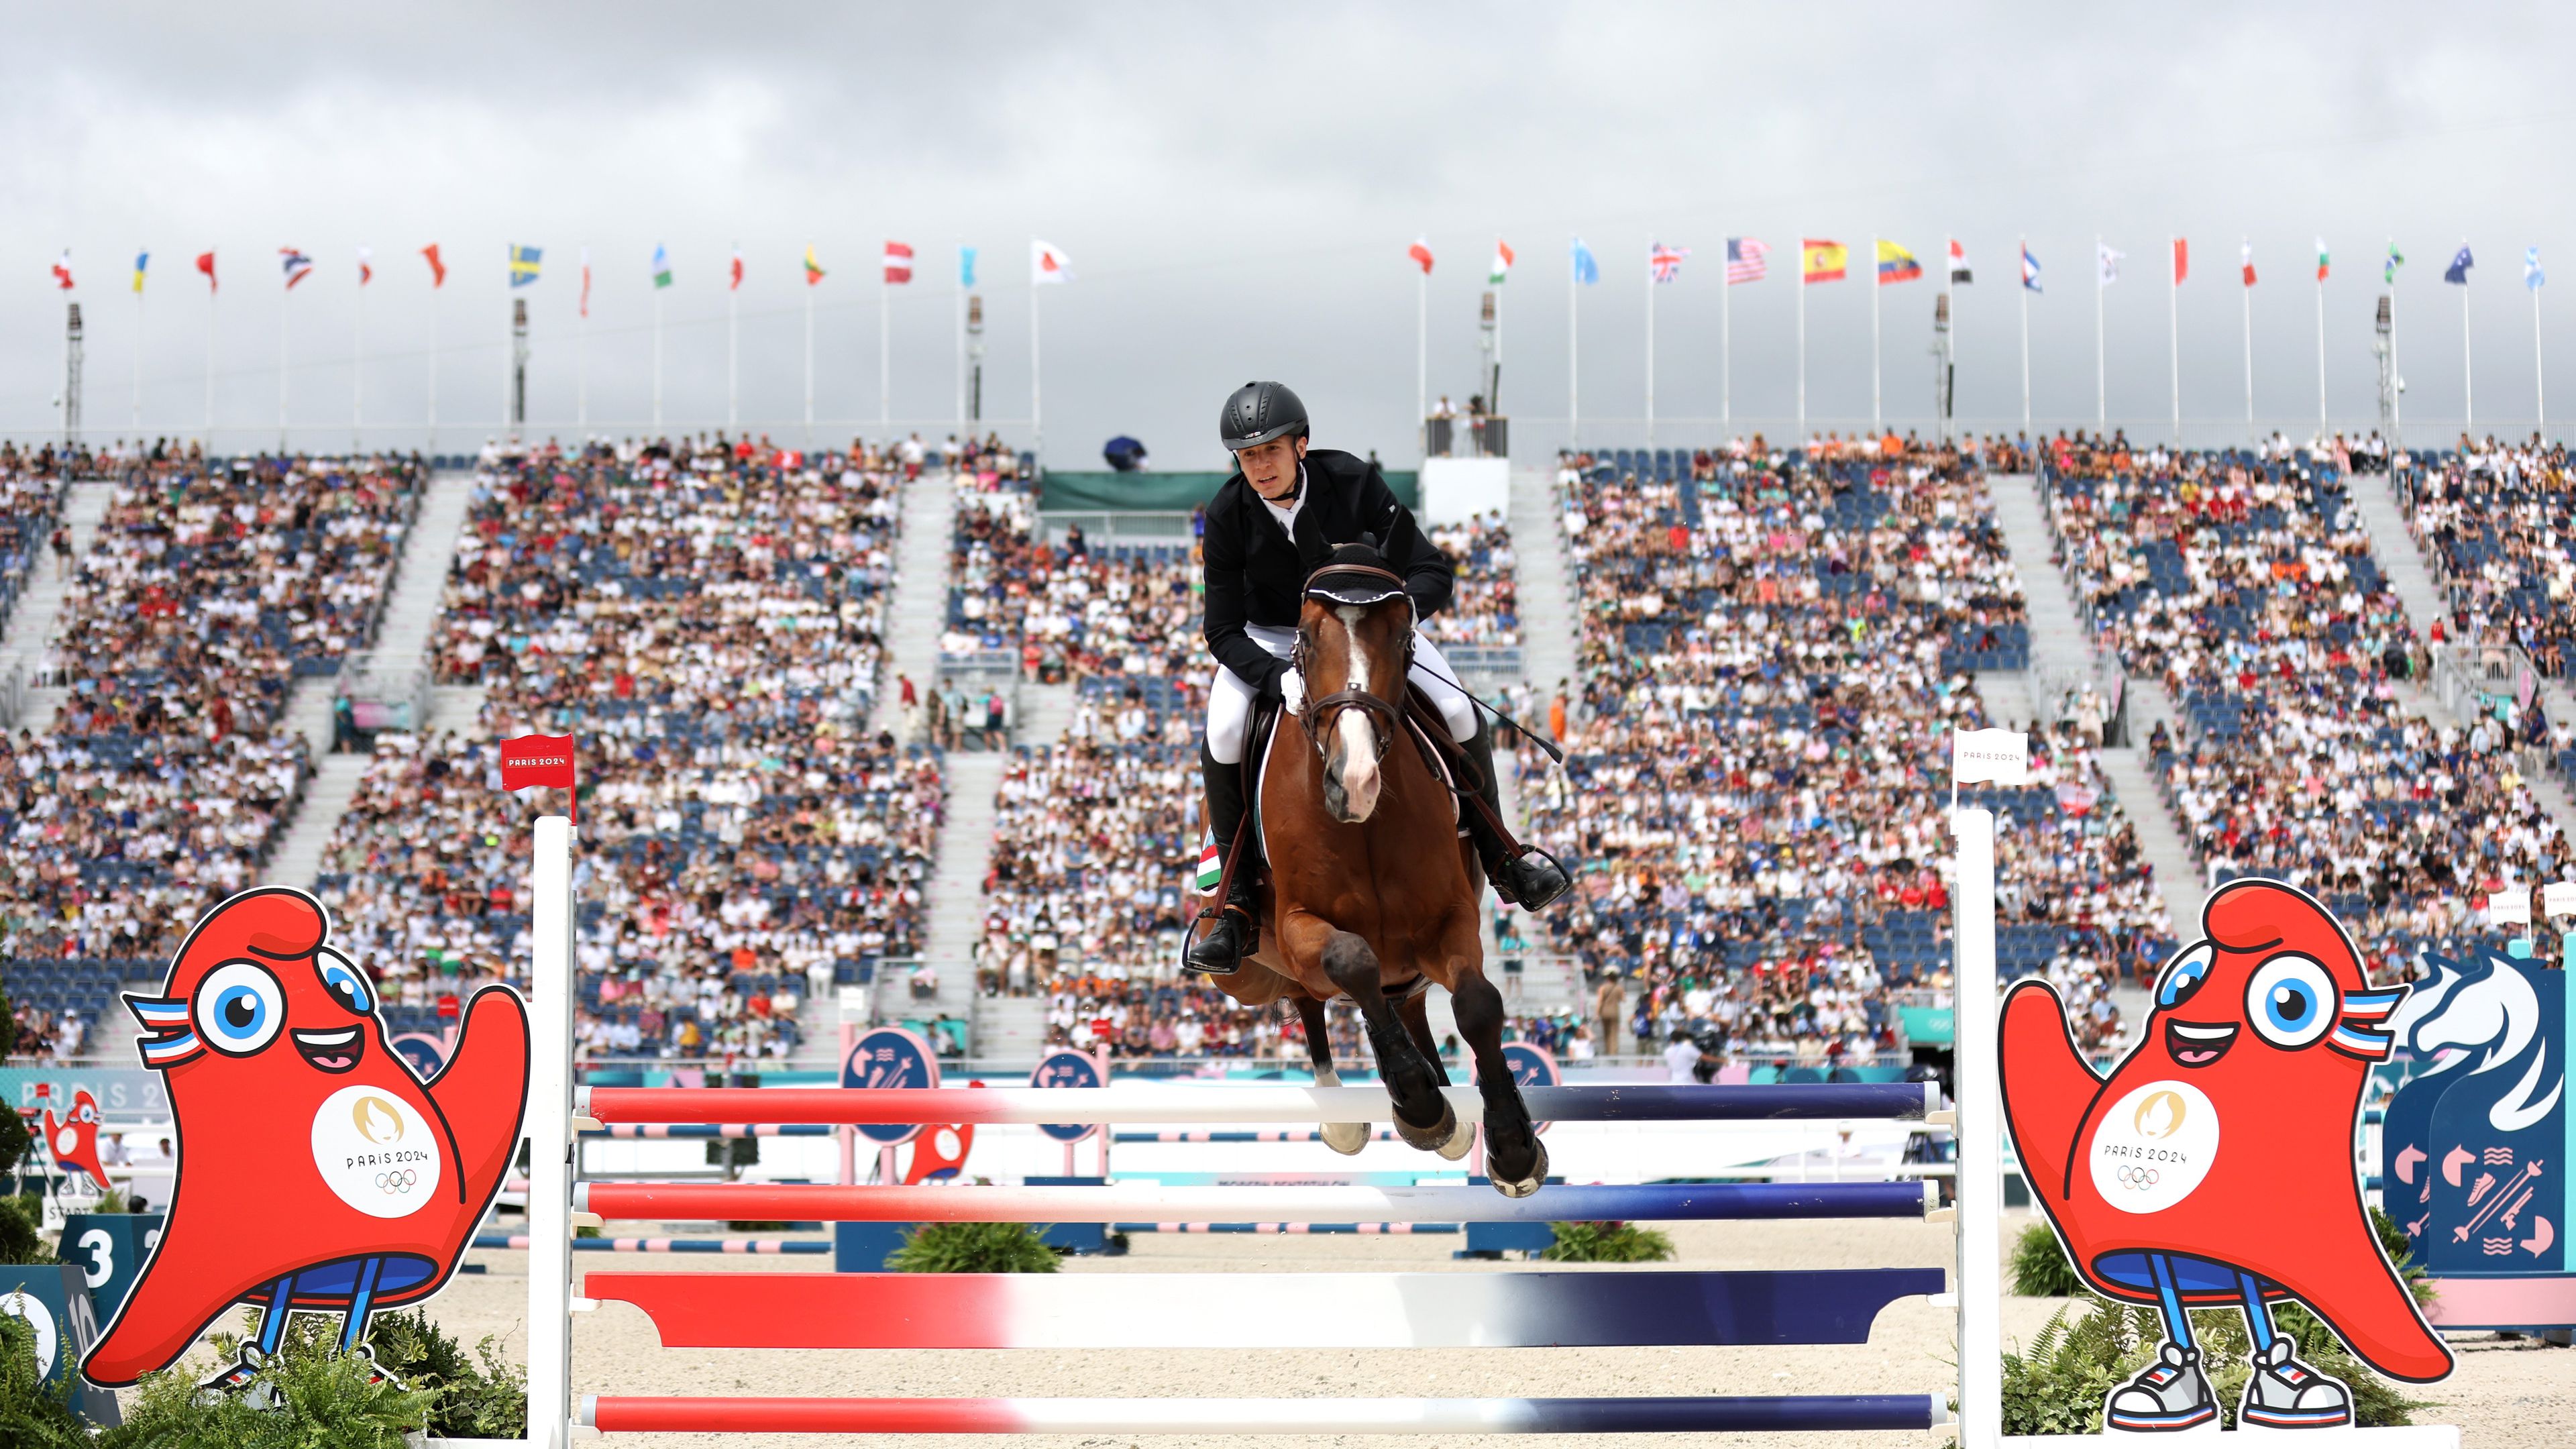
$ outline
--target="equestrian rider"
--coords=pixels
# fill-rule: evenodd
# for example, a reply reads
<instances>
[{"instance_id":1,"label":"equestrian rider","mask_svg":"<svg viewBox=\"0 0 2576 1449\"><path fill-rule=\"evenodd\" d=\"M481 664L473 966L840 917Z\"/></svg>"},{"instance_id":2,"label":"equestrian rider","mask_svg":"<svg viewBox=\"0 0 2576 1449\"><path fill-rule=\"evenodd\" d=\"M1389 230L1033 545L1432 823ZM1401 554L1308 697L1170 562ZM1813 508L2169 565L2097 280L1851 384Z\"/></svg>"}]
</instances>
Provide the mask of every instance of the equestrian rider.
<instances>
[{"instance_id":1,"label":"equestrian rider","mask_svg":"<svg viewBox=\"0 0 2576 1449\"><path fill-rule=\"evenodd\" d=\"M1211 681L1201 760L1211 830L1222 861L1233 848L1246 806L1241 771L1250 718L1257 699L1300 707L1300 681L1288 665L1306 582L1336 546L1374 538L1390 569L1402 576L1416 616L1410 680L1437 705L1449 734L1473 763L1480 799L1501 819L1492 730L1418 623L1448 604L1452 588L1452 566L1391 493L1377 464L1340 451L1310 449L1308 412L1292 390L1277 382L1250 382L1234 392L1221 413L1220 436L1238 466L1207 507L1204 530L1204 637L1218 664ZM1565 873L1542 853L1512 853L1478 810L1461 810L1496 893L1529 911L1544 909L1569 887ZM1253 862L1245 861L1209 934L1188 950L1188 969L1213 975L1232 974L1260 940Z\"/></svg>"}]
</instances>

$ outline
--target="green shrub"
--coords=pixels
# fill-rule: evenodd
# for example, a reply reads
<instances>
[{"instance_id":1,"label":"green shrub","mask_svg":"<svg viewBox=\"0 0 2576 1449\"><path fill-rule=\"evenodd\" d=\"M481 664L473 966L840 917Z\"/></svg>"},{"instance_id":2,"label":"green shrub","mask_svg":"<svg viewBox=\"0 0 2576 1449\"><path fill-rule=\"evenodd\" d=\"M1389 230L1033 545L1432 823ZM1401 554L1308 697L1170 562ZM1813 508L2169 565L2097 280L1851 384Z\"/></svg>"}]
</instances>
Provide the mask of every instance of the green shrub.
<instances>
[{"instance_id":1,"label":"green shrub","mask_svg":"<svg viewBox=\"0 0 2576 1449\"><path fill-rule=\"evenodd\" d=\"M2007 1435L2088 1434L2100 1431L2102 1405L2109 1392L2145 1368L2164 1338L2161 1314L2149 1306L2112 1304L2083 1292L2077 1302L2059 1310L2023 1352L2004 1354L2004 1431ZM2357 1424L2366 1427L2409 1425L2411 1411L2429 1404L2407 1399L2352 1356L2318 1318L2293 1302L2272 1309L2277 1329L2295 1339L2300 1359L2351 1388ZM2193 1311L2190 1321L2225 1425L2231 1427L2250 1372L2251 1341L2240 1311L2230 1308Z\"/></svg>"},{"instance_id":2,"label":"green shrub","mask_svg":"<svg viewBox=\"0 0 2576 1449\"><path fill-rule=\"evenodd\" d=\"M42 1234L43 1198L37 1194L0 1197L0 1264L18 1265L47 1264L58 1261ZM0 1117L13 1117L12 1113L0 1112Z\"/></svg>"},{"instance_id":3,"label":"green shrub","mask_svg":"<svg viewBox=\"0 0 2576 1449\"><path fill-rule=\"evenodd\" d=\"M2006 1273L2012 1294L2033 1297L2070 1297L2082 1290L2082 1284L2053 1230L2044 1220L2026 1226L2015 1245Z\"/></svg>"},{"instance_id":4,"label":"green shrub","mask_svg":"<svg viewBox=\"0 0 2576 1449\"><path fill-rule=\"evenodd\" d=\"M1639 1228L1625 1222L1557 1222L1549 1225L1556 1241L1537 1256L1544 1261L1629 1263L1669 1261L1676 1255L1670 1238L1661 1231Z\"/></svg>"},{"instance_id":5,"label":"green shrub","mask_svg":"<svg viewBox=\"0 0 2576 1449\"><path fill-rule=\"evenodd\" d=\"M89 1449L90 1440L82 1423L63 1397L46 1390L37 1375L33 1330L23 1318L0 1314L0 1443L15 1449Z\"/></svg>"},{"instance_id":6,"label":"green shrub","mask_svg":"<svg viewBox=\"0 0 2576 1449\"><path fill-rule=\"evenodd\" d=\"M1019 1223L922 1223L907 1233L901 1246L887 1256L884 1266L893 1271L932 1273L1054 1273L1060 1268L1058 1253L1043 1241L1036 1226Z\"/></svg>"},{"instance_id":7,"label":"green shrub","mask_svg":"<svg viewBox=\"0 0 2576 1449\"><path fill-rule=\"evenodd\" d=\"M279 1409L260 1408L256 1393L199 1396L189 1367L147 1376L126 1412L124 1426L103 1432L94 1442L96 1449L377 1449L402 1449L407 1431L417 1429L430 1414L434 1391L368 1382L369 1372L361 1359L292 1346L270 1363L262 1381L275 1387L282 1401Z\"/></svg>"},{"instance_id":8,"label":"green shrub","mask_svg":"<svg viewBox=\"0 0 2576 1449\"><path fill-rule=\"evenodd\" d=\"M436 1393L425 1427L430 1437L516 1439L526 1436L526 1369L506 1360L495 1337L486 1336L470 1358L456 1340L442 1332L424 1311L414 1311L378 1315L370 1326L367 1342L378 1364L412 1388Z\"/></svg>"}]
</instances>

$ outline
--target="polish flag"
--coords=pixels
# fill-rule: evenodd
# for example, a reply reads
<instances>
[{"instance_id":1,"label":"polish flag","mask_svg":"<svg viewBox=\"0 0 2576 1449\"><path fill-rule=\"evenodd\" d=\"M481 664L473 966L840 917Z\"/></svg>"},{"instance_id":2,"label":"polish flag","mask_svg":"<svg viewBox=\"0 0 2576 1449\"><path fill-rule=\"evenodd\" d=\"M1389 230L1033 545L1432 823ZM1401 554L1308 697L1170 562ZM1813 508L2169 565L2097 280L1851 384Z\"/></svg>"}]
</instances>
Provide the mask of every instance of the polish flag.
<instances>
[{"instance_id":1,"label":"polish flag","mask_svg":"<svg viewBox=\"0 0 2576 1449\"><path fill-rule=\"evenodd\" d=\"M2256 284L2256 270L2252 259L2250 241L2241 244L2241 258L2243 285L2249 288Z\"/></svg>"},{"instance_id":2,"label":"polish flag","mask_svg":"<svg viewBox=\"0 0 2576 1449\"><path fill-rule=\"evenodd\" d=\"M52 275L61 290L71 290L75 286L70 266L70 255L67 247L52 268Z\"/></svg>"},{"instance_id":3,"label":"polish flag","mask_svg":"<svg viewBox=\"0 0 2576 1449\"><path fill-rule=\"evenodd\" d=\"M888 284L908 284L912 278L914 251L909 244L890 240L885 243L883 258L883 281Z\"/></svg>"},{"instance_id":4,"label":"polish flag","mask_svg":"<svg viewBox=\"0 0 2576 1449\"><path fill-rule=\"evenodd\" d=\"M2175 238L2172 243L2173 282L2177 285L2188 278L2188 246L2187 239Z\"/></svg>"},{"instance_id":5,"label":"polish flag","mask_svg":"<svg viewBox=\"0 0 2576 1449\"><path fill-rule=\"evenodd\" d=\"M738 290L744 275L744 266L741 254L737 248L732 252L729 271L729 290Z\"/></svg>"},{"instance_id":6,"label":"polish flag","mask_svg":"<svg viewBox=\"0 0 2576 1449\"><path fill-rule=\"evenodd\" d=\"M1408 249L1407 256L1417 263L1425 275L1429 274L1433 267L1433 255L1427 244L1427 238L1419 238Z\"/></svg>"}]
</instances>

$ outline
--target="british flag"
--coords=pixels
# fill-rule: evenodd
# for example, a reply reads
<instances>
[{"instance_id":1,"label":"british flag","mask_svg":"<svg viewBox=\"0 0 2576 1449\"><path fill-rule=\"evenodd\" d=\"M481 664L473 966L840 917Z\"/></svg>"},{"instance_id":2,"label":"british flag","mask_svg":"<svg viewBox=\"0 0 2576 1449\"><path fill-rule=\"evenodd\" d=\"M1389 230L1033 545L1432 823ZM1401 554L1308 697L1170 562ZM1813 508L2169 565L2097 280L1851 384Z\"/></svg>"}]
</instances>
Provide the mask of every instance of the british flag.
<instances>
[{"instance_id":1,"label":"british flag","mask_svg":"<svg viewBox=\"0 0 2576 1449\"><path fill-rule=\"evenodd\" d=\"M1655 282L1668 283L1676 279L1681 262L1689 255L1688 249L1670 247L1660 243L1652 243L1650 251L1650 264Z\"/></svg>"},{"instance_id":2,"label":"british flag","mask_svg":"<svg viewBox=\"0 0 2576 1449\"><path fill-rule=\"evenodd\" d=\"M1767 246L1756 239L1747 237L1726 239L1726 281L1730 286L1762 279L1767 273Z\"/></svg>"}]
</instances>

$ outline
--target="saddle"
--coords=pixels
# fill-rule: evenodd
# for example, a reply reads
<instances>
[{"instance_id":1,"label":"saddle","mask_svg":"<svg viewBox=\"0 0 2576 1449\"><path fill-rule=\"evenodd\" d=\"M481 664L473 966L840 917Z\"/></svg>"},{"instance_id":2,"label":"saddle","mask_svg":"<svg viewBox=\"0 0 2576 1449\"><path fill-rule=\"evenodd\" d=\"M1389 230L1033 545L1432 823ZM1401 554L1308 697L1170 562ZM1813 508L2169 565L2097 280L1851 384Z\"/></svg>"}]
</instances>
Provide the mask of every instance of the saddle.
<instances>
[{"instance_id":1,"label":"saddle","mask_svg":"<svg viewBox=\"0 0 2576 1449\"><path fill-rule=\"evenodd\" d=\"M1463 750L1449 737L1447 724L1436 704L1416 685L1408 683L1402 711L1404 732L1452 797L1453 814L1464 837L1468 810L1488 827L1511 856L1524 850L1498 813L1487 806L1482 796L1485 782ZM1262 767L1284 708L1284 701L1265 699L1257 703L1248 725L1241 765L1246 810L1234 840L1229 843L1213 904L1201 912L1219 910L1232 893L1236 875L1253 853L1245 845L1261 839L1258 829ZM1255 867L1257 883L1268 875L1266 851Z\"/></svg>"}]
</instances>

